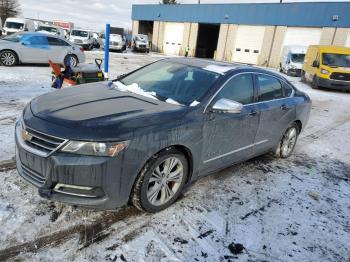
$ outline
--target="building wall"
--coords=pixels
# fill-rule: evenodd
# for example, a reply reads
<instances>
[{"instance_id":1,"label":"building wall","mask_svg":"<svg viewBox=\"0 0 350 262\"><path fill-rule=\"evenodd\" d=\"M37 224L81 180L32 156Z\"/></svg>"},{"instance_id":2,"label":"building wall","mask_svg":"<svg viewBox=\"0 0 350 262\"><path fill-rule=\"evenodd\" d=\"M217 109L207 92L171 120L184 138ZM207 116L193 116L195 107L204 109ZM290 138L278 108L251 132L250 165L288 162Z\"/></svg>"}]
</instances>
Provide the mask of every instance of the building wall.
<instances>
[{"instance_id":1,"label":"building wall","mask_svg":"<svg viewBox=\"0 0 350 262\"><path fill-rule=\"evenodd\" d=\"M285 26L276 26L275 35L273 43L269 60L267 66L277 68L279 65L280 55L282 48L283 43L286 31L287 31L287 27Z\"/></svg>"},{"instance_id":2,"label":"building wall","mask_svg":"<svg viewBox=\"0 0 350 262\"><path fill-rule=\"evenodd\" d=\"M139 21L137 20L133 20L132 25L132 36L136 36L134 35L138 34L139 30Z\"/></svg>"},{"instance_id":3,"label":"building wall","mask_svg":"<svg viewBox=\"0 0 350 262\"><path fill-rule=\"evenodd\" d=\"M274 42L275 33L276 31L276 27L274 26L267 26L265 29L263 44L262 48L258 61L258 65L265 66L267 66L269 62L271 54L271 50Z\"/></svg>"},{"instance_id":4,"label":"building wall","mask_svg":"<svg viewBox=\"0 0 350 262\"><path fill-rule=\"evenodd\" d=\"M345 46L347 41L347 38L350 33L350 28L337 28L335 32L335 36L334 38L333 45L341 46Z\"/></svg>"}]
</instances>

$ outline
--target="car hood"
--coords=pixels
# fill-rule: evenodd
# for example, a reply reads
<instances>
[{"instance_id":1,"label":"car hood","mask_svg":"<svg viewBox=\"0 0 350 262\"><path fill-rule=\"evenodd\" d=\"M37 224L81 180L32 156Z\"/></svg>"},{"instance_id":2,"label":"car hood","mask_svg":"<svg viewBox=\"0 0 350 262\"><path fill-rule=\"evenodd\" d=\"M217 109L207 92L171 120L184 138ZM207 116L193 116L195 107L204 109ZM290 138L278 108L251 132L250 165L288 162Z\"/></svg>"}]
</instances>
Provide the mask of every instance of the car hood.
<instances>
[{"instance_id":1,"label":"car hood","mask_svg":"<svg viewBox=\"0 0 350 262\"><path fill-rule=\"evenodd\" d=\"M97 134L101 135L100 140L118 137L129 137L137 131L143 131L145 127L161 125L165 126L169 122L169 118L173 122L181 119L187 110L187 107L167 103L154 99L128 92L122 92L115 89L109 89L107 82L102 82L88 84L67 88L49 93L36 98L31 101L30 106L31 112L34 117L45 121L45 124L34 123L35 126L29 124L32 128L41 129L40 131L66 138L76 139L85 137L87 139L93 137ZM68 131L69 137L65 135Z\"/></svg>"}]
</instances>

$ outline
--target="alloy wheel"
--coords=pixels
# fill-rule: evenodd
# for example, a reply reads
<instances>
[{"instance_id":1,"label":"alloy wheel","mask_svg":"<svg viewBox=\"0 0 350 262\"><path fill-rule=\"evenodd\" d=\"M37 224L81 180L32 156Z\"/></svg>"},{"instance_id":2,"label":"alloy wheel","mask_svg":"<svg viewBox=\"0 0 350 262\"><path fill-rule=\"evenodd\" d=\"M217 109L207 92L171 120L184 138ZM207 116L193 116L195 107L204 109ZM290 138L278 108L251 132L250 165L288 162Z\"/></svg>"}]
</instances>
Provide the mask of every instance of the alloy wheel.
<instances>
[{"instance_id":1,"label":"alloy wheel","mask_svg":"<svg viewBox=\"0 0 350 262\"><path fill-rule=\"evenodd\" d=\"M290 155L294 148L296 143L297 137L297 131L295 127L290 127L284 136L282 140L281 149L281 155L284 157L286 157Z\"/></svg>"},{"instance_id":2,"label":"alloy wheel","mask_svg":"<svg viewBox=\"0 0 350 262\"><path fill-rule=\"evenodd\" d=\"M0 59L2 64L6 66L11 66L15 64L16 62L16 58L14 54L11 52L5 51L1 53Z\"/></svg>"},{"instance_id":3,"label":"alloy wheel","mask_svg":"<svg viewBox=\"0 0 350 262\"><path fill-rule=\"evenodd\" d=\"M177 157L171 156L159 164L153 171L148 182L147 191L147 198L150 203L155 206L163 205L171 200L178 191L180 187L184 177L184 168L182 162Z\"/></svg>"}]
</instances>

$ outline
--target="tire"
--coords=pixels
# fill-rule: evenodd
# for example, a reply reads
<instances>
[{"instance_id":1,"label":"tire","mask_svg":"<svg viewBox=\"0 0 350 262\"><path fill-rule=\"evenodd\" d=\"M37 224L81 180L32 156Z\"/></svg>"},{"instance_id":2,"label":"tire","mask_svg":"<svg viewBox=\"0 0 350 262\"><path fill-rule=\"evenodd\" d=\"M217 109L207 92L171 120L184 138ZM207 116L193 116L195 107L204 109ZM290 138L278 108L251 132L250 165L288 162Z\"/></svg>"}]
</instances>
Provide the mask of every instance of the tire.
<instances>
[{"instance_id":1,"label":"tire","mask_svg":"<svg viewBox=\"0 0 350 262\"><path fill-rule=\"evenodd\" d=\"M294 121L287 129L283 135L274 154L276 158L287 158L293 153L297 140L300 131L297 124Z\"/></svg>"},{"instance_id":2,"label":"tire","mask_svg":"<svg viewBox=\"0 0 350 262\"><path fill-rule=\"evenodd\" d=\"M317 82L317 78L318 77L314 76L311 84L312 89L319 89L319 87Z\"/></svg>"},{"instance_id":3,"label":"tire","mask_svg":"<svg viewBox=\"0 0 350 262\"><path fill-rule=\"evenodd\" d=\"M131 201L134 206L140 210L152 213L158 212L170 206L179 196L187 180L189 169L188 161L182 152L174 148L171 148L164 150L152 157L145 165L137 178L132 191ZM167 166L172 165L171 172L168 172Z\"/></svg>"},{"instance_id":4,"label":"tire","mask_svg":"<svg viewBox=\"0 0 350 262\"><path fill-rule=\"evenodd\" d=\"M13 51L9 50L5 50L0 52L0 63L4 66L10 66L8 67L14 66L18 64L18 58L17 54Z\"/></svg>"},{"instance_id":5,"label":"tire","mask_svg":"<svg viewBox=\"0 0 350 262\"><path fill-rule=\"evenodd\" d=\"M301 72L301 82L306 83L305 72L303 69Z\"/></svg>"},{"instance_id":6,"label":"tire","mask_svg":"<svg viewBox=\"0 0 350 262\"><path fill-rule=\"evenodd\" d=\"M74 55L68 54L70 55L66 55L66 57L64 59L64 64L67 65L67 61L70 60L70 63L69 63L71 67L76 67L79 62L79 61L76 55Z\"/></svg>"}]
</instances>

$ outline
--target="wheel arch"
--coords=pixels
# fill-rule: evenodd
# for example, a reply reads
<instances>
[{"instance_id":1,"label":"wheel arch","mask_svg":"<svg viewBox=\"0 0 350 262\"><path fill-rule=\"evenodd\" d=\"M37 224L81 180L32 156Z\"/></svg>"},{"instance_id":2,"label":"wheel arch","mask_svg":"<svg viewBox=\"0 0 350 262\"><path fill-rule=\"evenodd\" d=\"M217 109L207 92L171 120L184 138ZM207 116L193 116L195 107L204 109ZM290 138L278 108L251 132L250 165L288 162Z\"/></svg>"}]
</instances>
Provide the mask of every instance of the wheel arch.
<instances>
[{"instance_id":1,"label":"wheel arch","mask_svg":"<svg viewBox=\"0 0 350 262\"><path fill-rule=\"evenodd\" d=\"M295 119L294 124L295 122L298 128L298 134L300 134L302 130L303 126L302 127L302 122L300 120L296 120Z\"/></svg>"},{"instance_id":2,"label":"wheel arch","mask_svg":"<svg viewBox=\"0 0 350 262\"><path fill-rule=\"evenodd\" d=\"M5 49L1 49L0 52L0 53L4 51L9 51L13 52L16 56L17 58L17 62L20 63L21 63L21 60L18 52L12 49L8 48L3 48Z\"/></svg>"}]
</instances>

